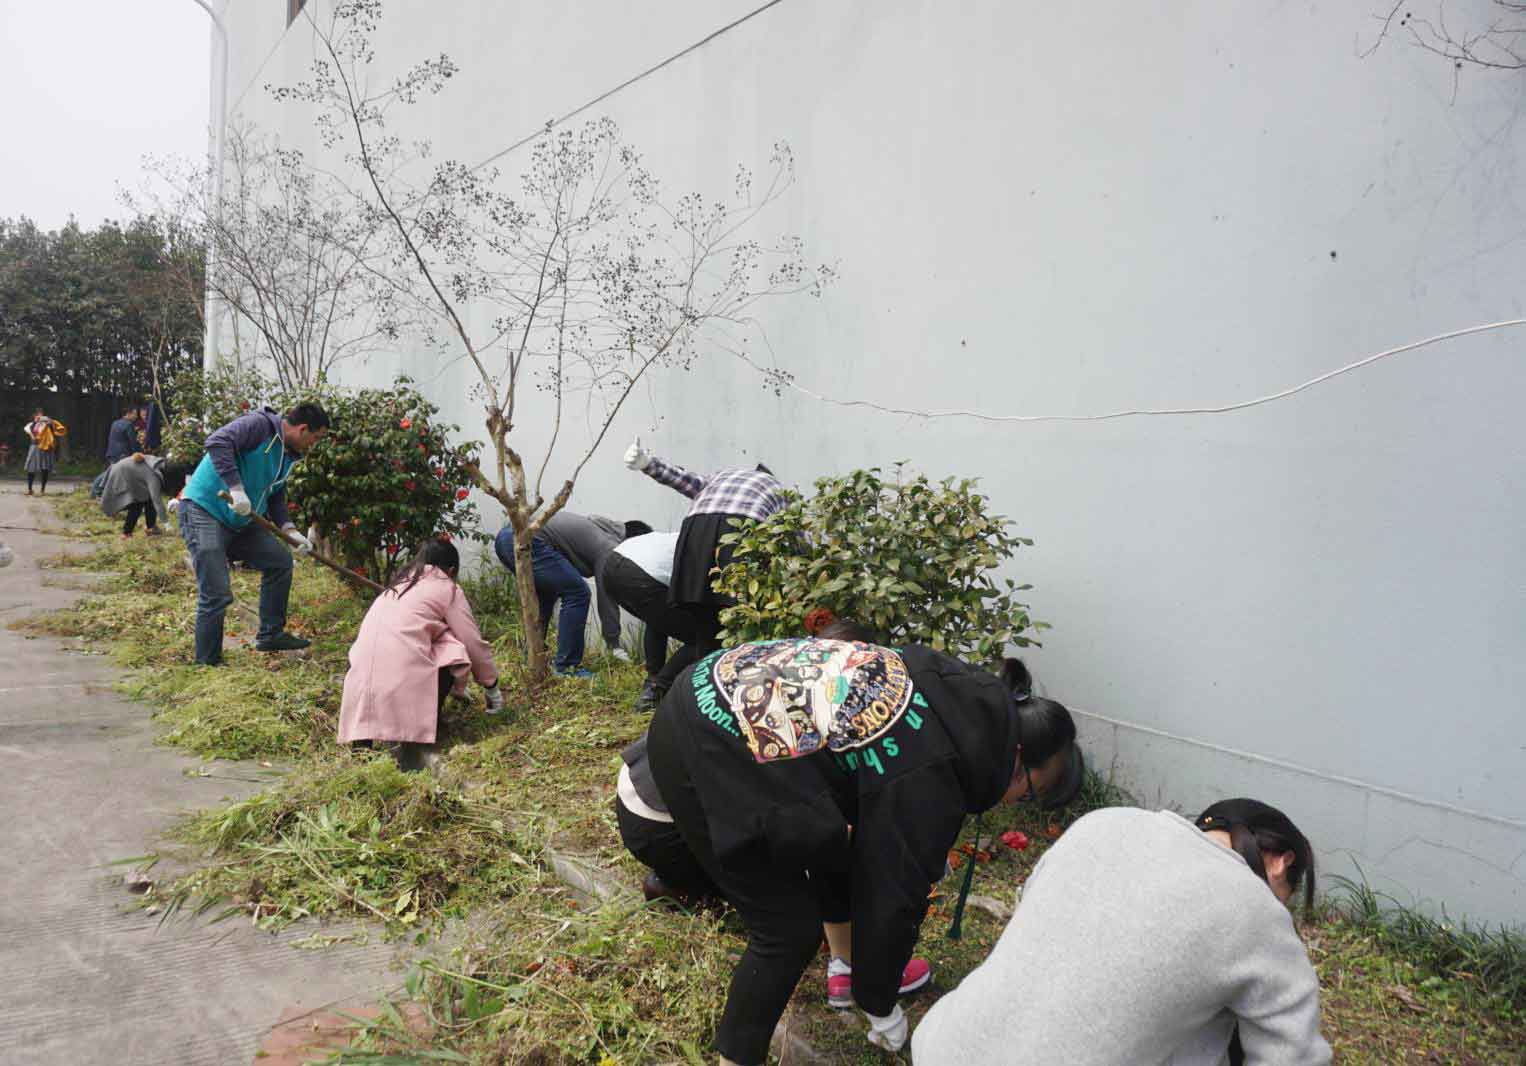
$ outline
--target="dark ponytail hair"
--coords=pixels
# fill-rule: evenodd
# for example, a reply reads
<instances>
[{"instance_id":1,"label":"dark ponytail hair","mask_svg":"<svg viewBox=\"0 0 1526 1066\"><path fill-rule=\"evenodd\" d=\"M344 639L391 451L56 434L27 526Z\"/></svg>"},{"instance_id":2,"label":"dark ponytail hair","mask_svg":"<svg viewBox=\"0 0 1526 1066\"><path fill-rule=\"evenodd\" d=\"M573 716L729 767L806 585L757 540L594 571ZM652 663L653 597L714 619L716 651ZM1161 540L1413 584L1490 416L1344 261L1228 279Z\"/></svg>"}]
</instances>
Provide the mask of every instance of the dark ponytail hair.
<instances>
[{"instance_id":1,"label":"dark ponytail hair","mask_svg":"<svg viewBox=\"0 0 1526 1066\"><path fill-rule=\"evenodd\" d=\"M860 623L846 619L835 618L819 627L813 635L822 639L875 644L880 643L880 638L876 633Z\"/></svg>"},{"instance_id":2,"label":"dark ponytail hair","mask_svg":"<svg viewBox=\"0 0 1526 1066\"><path fill-rule=\"evenodd\" d=\"M1255 799L1238 798L1219 801L1199 814L1195 824L1202 831L1219 830L1229 832L1232 849L1242 856L1255 874L1263 880L1268 880L1261 852L1293 853L1294 857L1287 874L1288 884L1296 892L1303 881L1304 906L1307 914L1312 911L1316 885L1315 860L1310 842L1284 813Z\"/></svg>"},{"instance_id":3,"label":"dark ponytail hair","mask_svg":"<svg viewBox=\"0 0 1526 1066\"><path fill-rule=\"evenodd\" d=\"M1021 660L1005 658L1002 665L1001 676L1017 708L1021 763L1030 770L1047 762L1059 753L1068 752L1065 773L1055 787L1040 797L1041 808L1050 810L1065 806L1079 793L1084 777L1084 759L1076 742L1077 732L1073 718L1065 706L1056 701L1032 695L1033 683L1031 675Z\"/></svg>"},{"instance_id":4,"label":"dark ponytail hair","mask_svg":"<svg viewBox=\"0 0 1526 1066\"><path fill-rule=\"evenodd\" d=\"M423 541L414 552L410 560L394 577L387 589L400 597L405 594L418 582L426 567L433 566L445 571L458 569L460 561L458 549L449 541L435 536Z\"/></svg>"}]
</instances>

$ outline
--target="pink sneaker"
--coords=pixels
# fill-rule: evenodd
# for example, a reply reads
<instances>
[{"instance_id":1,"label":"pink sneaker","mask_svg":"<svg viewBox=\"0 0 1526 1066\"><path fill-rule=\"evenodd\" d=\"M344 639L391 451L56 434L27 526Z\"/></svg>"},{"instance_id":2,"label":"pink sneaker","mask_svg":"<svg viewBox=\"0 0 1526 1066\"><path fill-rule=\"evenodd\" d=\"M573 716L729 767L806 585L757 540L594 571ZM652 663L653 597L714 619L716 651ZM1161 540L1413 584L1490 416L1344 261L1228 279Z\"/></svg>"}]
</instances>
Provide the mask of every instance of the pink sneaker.
<instances>
[{"instance_id":1,"label":"pink sneaker","mask_svg":"<svg viewBox=\"0 0 1526 1066\"><path fill-rule=\"evenodd\" d=\"M835 958L829 962L827 985L829 1007L839 1009L845 1009L853 1007L851 966ZM931 969L929 963L922 958L912 958L903 971L898 993L904 995L921 988L931 979Z\"/></svg>"}]
</instances>

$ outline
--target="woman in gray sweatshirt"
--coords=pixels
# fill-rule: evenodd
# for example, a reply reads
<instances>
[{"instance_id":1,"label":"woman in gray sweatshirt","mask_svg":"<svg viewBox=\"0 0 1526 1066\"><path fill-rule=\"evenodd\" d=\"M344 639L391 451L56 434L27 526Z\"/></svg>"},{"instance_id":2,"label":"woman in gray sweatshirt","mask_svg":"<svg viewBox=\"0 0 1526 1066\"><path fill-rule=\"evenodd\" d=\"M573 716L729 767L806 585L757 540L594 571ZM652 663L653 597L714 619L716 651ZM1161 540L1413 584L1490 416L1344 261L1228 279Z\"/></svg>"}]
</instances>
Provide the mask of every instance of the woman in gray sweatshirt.
<instances>
[{"instance_id":1,"label":"woman in gray sweatshirt","mask_svg":"<svg viewBox=\"0 0 1526 1066\"><path fill-rule=\"evenodd\" d=\"M1095 1066L1211 1066L1239 1060L1252 1066L1324 1066L1332 1055L1319 1030L1319 984L1285 903L1303 883L1306 903L1312 900L1314 872L1309 842L1281 812L1253 800L1227 800L1206 809L1195 824L1171 812L1121 808L1098 810L1079 819L1041 860L1028 880L1019 907L988 959L931 1009L911 1038L915 1066L981 1066L1019 1062Z\"/></svg>"}]
</instances>

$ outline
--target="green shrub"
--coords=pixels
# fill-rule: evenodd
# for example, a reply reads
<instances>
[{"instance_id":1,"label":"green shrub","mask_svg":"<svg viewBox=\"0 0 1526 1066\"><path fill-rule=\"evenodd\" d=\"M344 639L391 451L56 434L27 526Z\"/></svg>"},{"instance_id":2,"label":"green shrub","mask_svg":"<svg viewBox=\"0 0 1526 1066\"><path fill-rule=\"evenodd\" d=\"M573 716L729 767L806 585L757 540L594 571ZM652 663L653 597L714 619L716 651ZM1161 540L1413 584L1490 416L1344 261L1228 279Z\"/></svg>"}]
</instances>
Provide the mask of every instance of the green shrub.
<instances>
[{"instance_id":1,"label":"green shrub","mask_svg":"<svg viewBox=\"0 0 1526 1066\"><path fill-rule=\"evenodd\" d=\"M434 421L438 412L407 379L400 376L391 388L350 390L320 388L289 398L291 403L312 399L323 404L333 425L326 439L294 468L288 494L303 523L316 525L343 562L381 583L389 581L402 561L425 538L442 533L459 538L479 538L476 508L469 498L467 464L476 460L477 444L449 444L458 427Z\"/></svg>"},{"instance_id":2,"label":"green shrub","mask_svg":"<svg viewBox=\"0 0 1526 1066\"><path fill-rule=\"evenodd\" d=\"M878 467L818 481L812 498L793 496L784 508L768 519L722 538L735 547L732 561L716 580L716 589L739 601L721 613L727 641L736 642L800 635L808 614L820 610L868 625L892 643L922 643L975 662L995 661L1008 645L1027 646L1044 623L1032 621L1015 594L1030 587L1007 580L998 585L993 571L1030 540L1013 535L1005 518L989 513L989 502L969 479L931 482L923 475L907 481L898 463L894 482L885 482Z\"/></svg>"}]
</instances>

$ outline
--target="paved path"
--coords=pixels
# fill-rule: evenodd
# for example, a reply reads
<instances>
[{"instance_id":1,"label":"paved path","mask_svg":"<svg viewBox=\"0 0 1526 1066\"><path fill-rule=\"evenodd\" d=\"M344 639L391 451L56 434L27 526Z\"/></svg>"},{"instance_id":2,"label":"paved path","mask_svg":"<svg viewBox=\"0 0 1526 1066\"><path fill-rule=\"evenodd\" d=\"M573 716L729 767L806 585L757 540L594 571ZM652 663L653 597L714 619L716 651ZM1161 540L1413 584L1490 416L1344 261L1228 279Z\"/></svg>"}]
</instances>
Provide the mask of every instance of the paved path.
<instances>
[{"instance_id":1,"label":"paved path","mask_svg":"<svg viewBox=\"0 0 1526 1066\"><path fill-rule=\"evenodd\" d=\"M335 1004L358 1007L401 981L389 964L394 950L373 934L371 945L308 953L288 943L314 930L295 928L276 938L236 919L212 926L183 920L160 929L157 918L123 909L132 901L112 860L148 853L177 812L259 788L239 779L240 768L217 763L218 778L188 777L185 770L207 765L155 745L148 710L112 694L113 671L104 658L71 653L60 640L30 639L3 627L28 613L67 605L81 592L61 585L62 575L39 570L38 560L71 546L60 538L0 528L0 537L18 552L15 564L0 570L0 896L0 1061L8 1066L164 1064L222 1066L251 1062L259 1040L283 1013ZM52 526L52 509L14 482L0 481L0 526Z\"/></svg>"}]
</instances>

